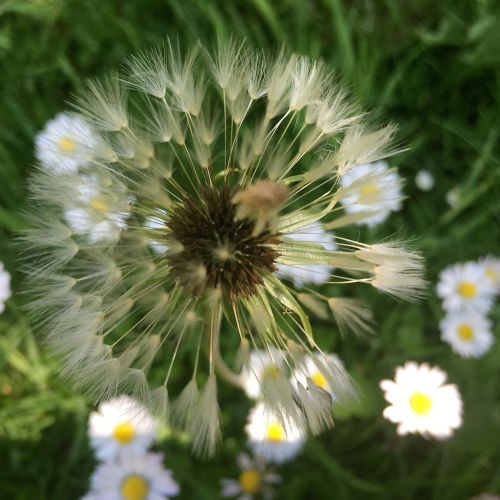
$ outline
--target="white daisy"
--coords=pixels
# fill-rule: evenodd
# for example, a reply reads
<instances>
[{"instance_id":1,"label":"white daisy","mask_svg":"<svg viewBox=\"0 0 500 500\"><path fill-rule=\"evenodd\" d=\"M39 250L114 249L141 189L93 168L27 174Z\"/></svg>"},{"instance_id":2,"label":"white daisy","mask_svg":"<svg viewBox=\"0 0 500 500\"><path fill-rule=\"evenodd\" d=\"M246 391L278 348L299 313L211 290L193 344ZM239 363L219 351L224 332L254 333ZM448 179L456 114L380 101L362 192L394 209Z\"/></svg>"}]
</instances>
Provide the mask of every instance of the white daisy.
<instances>
[{"instance_id":1,"label":"white daisy","mask_svg":"<svg viewBox=\"0 0 500 500\"><path fill-rule=\"evenodd\" d=\"M488 280L492 283L496 293L500 293L500 258L492 256L487 256L480 259L478 263L483 269L484 274Z\"/></svg>"},{"instance_id":2,"label":"white daisy","mask_svg":"<svg viewBox=\"0 0 500 500\"><path fill-rule=\"evenodd\" d=\"M255 350L251 352L248 360L243 367L240 377L244 389L248 397L254 399L258 399L262 394L262 387L267 377L272 378L285 371L285 356L283 352L275 347L269 346L268 350Z\"/></svg>"},{"instance_id":3,"label":"white daisy","mask_svg":"<svg viewBox=\"0 0 500 500\"><path fill-rule=\"evenodd\" d=\"M102 460L111 460L119 456L144 453L151 445L157 432L157 424L154 418L137 402L126 396L121 397L101 403L97 411L90 414L88 431L92 447L95 451L98 458Z\"/></svg>"},{"instance_id":4,"label":"white daisy","mask_svg":"<svg viewBox=\"0 0 500 500\"><path fill-rule=\"evenodd\" d=\"M427 170L420 170L415 177L415 183L418 188L423 191L429 191L433 189L435 182L434 178L431 173Z\"/></svg>"},{"instance_id":5,"label":"white daisy","mask_svg":"<svg viewBox=\"0 0 500 500\"><path fill-rule=\"evenodd\" d=\"M80 115L65 113L60 113L53 119L48 121L43 131L36 136L36 156L43 166L58 174L76 172L79 167L85 167L91 160L99 143L97 135L87 122Z\"/></svg>"},{"instance_id":6,"label":"white daisy","mask_svg":"<svg viewBox=\"0 0 500 500\"><path fill-rule=\"evenodd\" d=\"M450 344L454 352L464 357L480 357L486 353L490 348L493 342L494 338L491 332L491 322L483 316L473 311L465 311L461 312L450 313L440 322L441 336L442 340Z\"/></svg>"},{"instance_id":7,"label":"white daisy","mask_svg":"<svg viewBox=\"0 0 500 500\"><path fill-rule=\"evenodd\" d=\"M440 275L437 287L437 294L443 301L443 306L446 311L457 311L467 309L471 309L481 313L488 311L492 304L494 289L492 282L486 277L482 266L474 262L468 262L461 264L456 264L448 267L443 270Z\"/></svg>"},{"instance_id":8,"label":"white daisy","mask_svg":"<svg viewBox=\"0 0 500 500\"><path fill-rule=\"evenodd\" d=\"M248 442L254 453L254 454L274 463L282 463L292 459L299 453L305 442L305 435L299 426L290 419L286 419L280 418L264 407L263 403L258 403L251 411L248 417L248 422L245 428L248 438Z\"/></svg>"},{"instance_id":9,"label":"white daisy","mask_svg":"<svg viewBox=\"0 0 500 500\"><path fill-rule=\"evenodd\" d=\"M385 393L385 398L391 405L385 408L383 416L390 421L398 424L397 430L398 434L419 433L427 437L442 439L450 437L455 429L461 427L462 417L462 402L460 394L456 386L451 384L445 384L447 376L442 370L424 363L420 365L414 362L406 362L404 366L396 369L395 381L389 380L380 381L380 386Z\"/></svg>"},{"instance_id":10,"label":"white daisy","mask_svg":"<svg viewBox=\"0 0 500 500\"><path fill-rule=\"evenodd\" d=\"M166 500L177 495L180 490L178 483L173 479L171 471L164 468L162 462L164 456L160 453L147 453L141 455L125 456L114 462L104 462L97 467L91 478L91 490L88 497L97 500Z\"/></svg>"},{"instance_id":11,"label":"white daisy","mask_svg":"<svg viewBox=\"0 0 500 500\"><path fill-rule=\"evenodd\" d=\"M76 187L75 198L72 205L68 206L64 213L65 219L73 231L78 234L86 234L91 243L106 241L115 241L119 239L120 231L126 227L126 220L129 214L131 200L125 197L120 186L110 186L106 179L99 179L94 176L81 176Z\"/></svg>"},{"instance_id":12,"label":"white daisy","mask_svg":"<svg viewBox=\"0 0 500 500\"><path fill-rule=\"evenodd\" d=\"M356 223L373 226L386 220L391 212L400 210L402 206L401 202L402 196L402 184L401 179L396 170L390 169L385 161L356 165L352 167L340 177L340 185L345 188L350 187L353 192L341 199L345 211L351 214L362 212L371 212L367 216Z\"/></svg>"},{"instance_id":13,"label":"white daisy","mask_svg":"<svg viewBox=\"0 0 500 500\"><path fill-rule=\"evenodd\" d=\"M240 453L237 458L238 464L241 470L238 479L221 479L221 497L233 497L238 496L238 500L250 500L255 497L260 496L266 500L272 498L273 493L272 486L281 482L281 476L266 470L266 462L261 457L251 458L245 453Z\"/></svg>"},{"instance_id":14,"label":"white daisy","mask_svg":"<svg viewBox=\"0 0 500 500\"><path fill-rule=\"evenodd\" d=\"M283 276L289 277L297 287L307 283L321 284L328 280L333 266L326 264L318 264L303 266L295 266L284 264L278 264L278 273ZM298 232L284 235L295 240L304 241L321 244L326 250L337 251L337 246L335 242L334 235L325 231L319 222L315 222L301 228L300 232Z\"/></svg>"},{"instance_id":15,"label":"white daisy","mask_svg":"<svg viewBox=\"0 0 500 500\"><path fill-rule=\"evenodd\" d=\"M0 262L0 313L4 312L5 306L5 301L9 299L11 296L10 278L10 274L6 271L2 262Z\"/></svg>"},{"instance_id":16,"label":"white daisy","mask_svg":"<svg viewBox=\"0 0 500 500\"><path fill-rule=\"evenodd\" d=\"M306 355L300 360L300 364L294 369L292 376L292 383L296 386L298 382L304 387L308 387L308 380L312 381L316 386L327 392L332 397L332 401L335 400L335 394L333 389L328 381L328 376L323 373L312 355ZM336 373L339 369L343 372L346 371L342 362L335 354L329 354L320 358L327 366L330 370L330 373Z\"/></svg>"}]
</instances>

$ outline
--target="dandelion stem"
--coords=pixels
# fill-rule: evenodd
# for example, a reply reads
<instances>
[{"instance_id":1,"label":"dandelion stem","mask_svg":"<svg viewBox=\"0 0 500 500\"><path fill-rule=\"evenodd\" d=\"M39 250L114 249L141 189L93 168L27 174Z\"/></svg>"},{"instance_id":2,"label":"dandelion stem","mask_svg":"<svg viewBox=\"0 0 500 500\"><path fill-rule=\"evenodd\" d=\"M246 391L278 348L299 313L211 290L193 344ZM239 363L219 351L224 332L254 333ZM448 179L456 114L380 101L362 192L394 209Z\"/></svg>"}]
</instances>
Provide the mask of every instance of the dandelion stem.
<instances>
[{"instance_id":1,"label":"dandelion stem","mask_svg":"<svg viewBox=\"0 0 500 500\"><path fill-rule=\"evenodd\" d=\"M209 324L210 324L209 336L207 338L207 345L209 352L210 365L214 367L217 374L231 384L242 388L242 382L240 376L229 368L223 358L220 349L220 344L219 342L221 326L221 309L219 304L215 304L211 309L209 314L210 318Z\"/></svg>"}]
</instances>

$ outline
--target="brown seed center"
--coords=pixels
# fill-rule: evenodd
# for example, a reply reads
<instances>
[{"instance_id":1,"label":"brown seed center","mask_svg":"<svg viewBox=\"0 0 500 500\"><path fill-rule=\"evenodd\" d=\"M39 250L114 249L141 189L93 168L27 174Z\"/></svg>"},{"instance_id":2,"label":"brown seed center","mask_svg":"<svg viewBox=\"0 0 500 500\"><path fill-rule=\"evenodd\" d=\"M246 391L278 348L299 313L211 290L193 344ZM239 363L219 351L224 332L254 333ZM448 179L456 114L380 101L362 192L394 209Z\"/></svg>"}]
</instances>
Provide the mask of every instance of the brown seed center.
<instances>
[{"instance_id":1,"label":"brown seed center","mask_svg":"<svg viewBox=\"0 0 500 500\"><path fill-rule=\"evenodd\" d=\"M200 296L206 289L220 289L232 301L239 297L252 295L263 281L265 274L276 271L275 262L278 255L275 245L279 243L279 235L273 234L266 230L255 236L253 232L256 222L247 218L236 220L236 208L231 200L236 192L234 188L224 186L219 189L213 188L204 188L200 194L201 200L189 197L176 209L167 223L173 238L182 244L183 250L168 257L171 271L170 276L179 281L190 292Z\"/></svg>"}]
</instances>

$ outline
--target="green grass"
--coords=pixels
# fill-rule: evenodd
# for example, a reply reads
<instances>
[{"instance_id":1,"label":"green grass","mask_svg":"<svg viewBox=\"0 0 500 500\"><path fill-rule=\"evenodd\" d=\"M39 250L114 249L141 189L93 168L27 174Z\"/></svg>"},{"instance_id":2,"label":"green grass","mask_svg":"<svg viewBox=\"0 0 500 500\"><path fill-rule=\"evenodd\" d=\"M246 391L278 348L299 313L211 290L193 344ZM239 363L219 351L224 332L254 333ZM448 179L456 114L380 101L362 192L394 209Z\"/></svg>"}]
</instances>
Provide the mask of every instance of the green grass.
<instances>
[{"instance_id":1,"label":"green grass","mask_svg":"<svg viewBox=\"0 0 500 500\"><path fill-rule=\"evenodd\" d=\"M361 103L372 110L377 121L394 121L400 125L399 140L410 148L394 160L407 180L405 208L379 230L364 234L371 242L390 233L415 238L414 243L426 254L429 280L434 283L438 272L448 264L498 251L500 218L500 5L493 1L401 1L281 0L190 1L3 0L0 5L0 259L13 274L15 295L0 320L0 498L70 500L83 495L95 463L86 439L86 421L90 405L56 378L57 363L44 352L24 312L20 266L11 240L26 225L21 212L28 205L26 183L33 166L33 137L49 118L61 111L86 78L103 74L119 65L127 54L175 35L185 42L198 38L210 44L218 32L235 33L266 49L284 45L292 50L326 60ZM374 306L380 328L374 338L339 337L326 322L314 325L322 346L337 351L365 393L358 406L338 411L336 427L308 444L303 454L280 470L285 479L276 497L290 499L408 499L461 500L484 491L500 493L500 342L480 361L461 360L440 342L437 323L442 315L433 290L422 306L399 303L373 293L363 292ZM460 386L465 406L465 424L450 441L439 443L418 437L396 438L394 426L380 418L384 403L377 381L392 375L395 366L408 359L427 360L447 370L452 381ZM249 405L239 392L221 387L225 444L212 462L196 461L182 442L166 439L160 446L182 487L182 499L217 499L219 478L237 474L234 457L244 444L243 425ZM431 171L437 180L435 190L425 194L414 188L413 177L422 167ZM446 192L458 187L462 194L458 206L450 209L445 200ZM497 336L500 316L498 308L494 312Z\"/></svg>"}]
</instances>

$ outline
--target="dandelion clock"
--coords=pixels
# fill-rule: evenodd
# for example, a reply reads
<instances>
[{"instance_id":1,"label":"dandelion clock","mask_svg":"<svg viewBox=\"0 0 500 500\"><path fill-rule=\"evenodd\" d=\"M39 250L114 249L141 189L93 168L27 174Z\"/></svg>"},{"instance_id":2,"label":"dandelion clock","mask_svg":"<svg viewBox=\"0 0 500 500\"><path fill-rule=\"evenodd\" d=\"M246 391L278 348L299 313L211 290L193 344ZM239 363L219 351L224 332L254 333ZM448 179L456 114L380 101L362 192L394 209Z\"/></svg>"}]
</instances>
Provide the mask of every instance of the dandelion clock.
<instances>
[{"instance_id":1,"label":"dandelion clock","mask_svg":"<svg viewBox=\"0 0 500 500\"><path fill-rule=\"evenodd\" d=\"M198 45L184 51L175 42L130 58L122 73L91 82L74 103L73 120L45 133L50 140L39 141L39 150L49 145L50 169L41 165L32 181L33 228L25 234L24 245L33 258L28 263L34 311L38 312L49 347L62 358L61 373L98 401L123 394L135 398L161 419L167 418L190 435L195 453L212 455L221 436L217 390L221 379L245 389L244 372L250 347L272 354L278 349L291 372L299 373L305 355L317 368L338 401L354 394L348 375L340 363L333 363L316 343L309 316L317 312L359 330L366 329L372 318L363 304L341 297L342 288L358 282L403 299L418 300L424 287L421 258L398 241L370 245L342 238L342 228L374 216L365 199L360 210L343 211L343 203L355 204L356 193L370 189L380 174L366 171L348 183L339 181L352 169L395 153L393 124L371 129L366 123L366 115L350 102L323 63L280 51L274 58L234 41L226 41L209 51ZM331 397L307 379L299 385L279 372L277 377L267 377L261 397L268 413L302 433L311 428L315 433L330 424ZM299 272L301 286L306 276L337 287L335 297L295 290L293 281L278 271L286 266ZM183 364L183 373L190 373L180 394L170 394L175 363ZM60 142L68 136L76 146L70 149ZM391 189L391 202L398 204L400 193ZM237 357L238 370L225 361ZM237 355L226 347L241 344Z\"/></svg>"}]
</instances>

